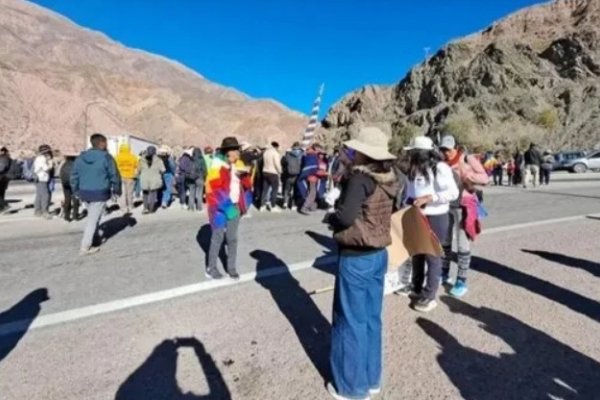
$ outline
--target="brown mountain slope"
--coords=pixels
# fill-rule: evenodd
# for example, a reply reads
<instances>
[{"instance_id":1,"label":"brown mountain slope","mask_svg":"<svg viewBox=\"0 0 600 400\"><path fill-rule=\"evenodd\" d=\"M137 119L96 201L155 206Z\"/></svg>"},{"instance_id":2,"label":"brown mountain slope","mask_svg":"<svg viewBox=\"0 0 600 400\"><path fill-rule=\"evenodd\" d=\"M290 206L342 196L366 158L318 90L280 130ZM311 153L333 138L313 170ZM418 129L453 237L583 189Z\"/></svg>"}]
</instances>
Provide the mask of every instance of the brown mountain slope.
<instances>
[{"instance_id":1,"label":"brown mountain slope","mask_svg":"<svg viewBox=\"0 0 600 400\"><path fill-rule=\"evenodd\" d=\"M233 134L255 143L267 143L270 139L288 143L298 138L308 118L271 101L253 100L235 90L212 83L186 67L158 56L126 48L103 35L80 27L59 15L33 4L19 0L0 0L0 144L9 146L13 149L30 149L43 142L65 149L83 146L86 108L88 117L87 132L101 131L110 134L129 133L174 145L191 143L217 145L224 136Z\"/></svg>"},{"instance_id":2,"label":"brown mountain slope","mask_svg":"<svg viewBox=\"0 0 600 400\"><path fill-rule=\"evenodd\" d=\"M397 85L389 87L369 86L348 95L332 108L323 122L324 126L338 136L348 136L365 124L377 124L395 136L394 144L397 148L418 132L434 135L438 132L447 131L457 134L465 144L492 146L496 144L523 145L530 140L538 141L551 149L594 146L600 143L600 0L558 0L553 2L529 8L509 16L481 32L450 43L425 62L414 68Z\"/></svg>"}]
</instances>

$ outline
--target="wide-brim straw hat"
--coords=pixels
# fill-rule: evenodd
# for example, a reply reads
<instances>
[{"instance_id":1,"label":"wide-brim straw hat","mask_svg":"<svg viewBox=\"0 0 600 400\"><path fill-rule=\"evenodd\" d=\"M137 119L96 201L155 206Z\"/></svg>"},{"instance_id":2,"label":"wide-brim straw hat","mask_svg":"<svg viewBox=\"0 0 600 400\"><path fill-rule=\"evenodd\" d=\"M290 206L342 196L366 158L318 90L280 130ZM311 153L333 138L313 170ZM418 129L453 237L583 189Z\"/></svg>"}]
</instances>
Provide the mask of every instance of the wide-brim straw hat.
<instances>
[{"instance_id":1,"label":"wide-brim straw hat","mask_svg":"<svg viewBox=\"0 0 600 400\"><path fill-rule=\"evenodd\" d=\"M366 127L361 129L355 138L343 143L347 147L353 149L376 161L396 160L396 156L390 153L388 146L389 139L387 135L377 127Z\"/></svg>"}]
</instances>

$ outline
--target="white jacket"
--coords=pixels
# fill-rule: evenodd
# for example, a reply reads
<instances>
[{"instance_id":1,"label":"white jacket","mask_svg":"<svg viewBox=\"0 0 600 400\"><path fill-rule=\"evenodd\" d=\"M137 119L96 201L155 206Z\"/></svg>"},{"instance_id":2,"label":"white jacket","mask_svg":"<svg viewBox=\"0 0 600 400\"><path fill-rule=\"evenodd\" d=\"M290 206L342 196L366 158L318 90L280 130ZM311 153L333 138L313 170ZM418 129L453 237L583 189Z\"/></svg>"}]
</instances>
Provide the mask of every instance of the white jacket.
<instances>
[{"instance_id":1,"label":"white jacket","mask_svg":"<svg viewBox=\"0 0 600 400\"><path fill-rule=\"evenodd\" d=\"M52 169L54 164L52 159L48 159L45 155L38 155L35 159L33 165L33 171L36 178L38 182L48 182L50 179L50 172Z\"/></svg>"},{"instance_id":2,"label":"white jacket","mask_svg":"<svg viewBox=\"0 0 600 400\"><path fill-rule=\"evenodd\" d=\"M432 203L428 204L422 212L426 215L441 215L449 212L449 203L459 198L459 192L452 170L447 164L441 162L436 165L437 173L435 177L431 168L428 172L430 178L428 179L421 175L416 176L414 181L408 181L406 195L406 199L415 199L423 196L430 195L433 197Z\"/></svg>"},{"instance_id":3,"label":"white jacket","mask_svg":"<svg viewBox=\"0 0 600 400\"><path fill-rule=\"evenodd\" d=\"M282 173L281 156L276 148L271 147L267 150L266 150L263 156L263 173L267 173L281 175Z\"/></svg>"}]
</instances>

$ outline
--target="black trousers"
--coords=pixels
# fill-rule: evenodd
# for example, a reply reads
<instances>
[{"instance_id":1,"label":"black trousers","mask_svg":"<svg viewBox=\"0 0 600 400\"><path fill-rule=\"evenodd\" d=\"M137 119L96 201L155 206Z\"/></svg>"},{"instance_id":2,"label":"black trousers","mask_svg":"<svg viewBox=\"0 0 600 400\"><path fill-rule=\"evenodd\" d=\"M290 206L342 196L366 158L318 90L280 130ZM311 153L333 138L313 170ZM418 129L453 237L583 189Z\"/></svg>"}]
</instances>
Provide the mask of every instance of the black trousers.
<instances>
[{"instance_id":1,"label":"black trousers","mask_svg":"<svg viewBox=\"0 0 600 400\"><path fill-rule=\"evenodd\" d=\"M420 254L413 256L412 260L413 264L413 275L412 282L414 290L424 298L429 299L435 299L439 288L442 271L442 257ZM432 230L438 237L440 243L444 243L448 234L449 220L449 213L439 215L427 216Z\"/></svg>"},{"instance_id":2,"label":"black trousers","mask_svg":"<svg viewBox=\"0 0 600 400\"><path fill-rule=\"evenodd\" d=\"M65 221L78 220L79 216L79 212L80 202L73 194L70 184L65 184L64 181L62 185L64 197L63 212Z\"/></svg>"},{"instance_id":3,"label":"black trousers","mask_svg":"<svg viewBox=\"0 0 600 400\"><path fill-rule=\"evenodd\" d=\"M544 184L549 185L550 180L551 170L546 168L540 168L540 184Z\"/></svg>"},{"instance_id":4,"label":"black trousers","mask_svg":"<svg viewBox=\"0 0 600 400\"><path fill-rule=\"evenodd\" d=\"M294 205L296 197L296 193L295 185L296 187L297 176L284 176L283 180L284 188L283 193L284 203L284 207L290 208Z\"/></svg>"},{"instance_id":5,"label":"black trousers","mask_svg":"<svg viewBox=\"0 0 600 400\"><path fill-rule=\"evenodd\" d=\"M494 169L493 173L493 177L494 185L503 185L503 171L500 167L500 169Z\"/></svg>"},{"instance_id":6,"label":"black trousers","mask_svg":"<svg viewBox=\"0 0 600 400\"><path fill-rule=\"evenodd\" d=\"M0 177L0 210L4 209L8 204L5 199L7 188L9 183L9 179L8 178L3 176L4 177Z\"/></svg>"},{"instance_id":7,"label":"black trousers","mask_svg":"<svg viewBox=\"0 0 600 400\"><path fill-rule=\"evenodd\" d=\"M277 199L279 187L279 179L280 181L279 175L275 174L267 173L263 173L262 201L261 205L264 206L267 202L269 195L269 189L271 189L270 200L271 207L277 206Z\"/></svg>"}]
</instances>

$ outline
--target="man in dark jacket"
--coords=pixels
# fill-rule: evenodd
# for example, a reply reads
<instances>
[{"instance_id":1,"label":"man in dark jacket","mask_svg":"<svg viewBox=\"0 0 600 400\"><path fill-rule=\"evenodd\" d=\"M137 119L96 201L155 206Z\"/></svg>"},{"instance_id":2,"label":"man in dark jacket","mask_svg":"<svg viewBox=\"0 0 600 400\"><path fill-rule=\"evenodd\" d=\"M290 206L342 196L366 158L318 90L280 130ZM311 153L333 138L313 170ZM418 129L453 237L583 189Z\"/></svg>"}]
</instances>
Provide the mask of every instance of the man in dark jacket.
<instances>
[{"instance_id":1,"label":"man in dark jacket","mask_svg":"<svg viewBox=\"0 0 600 400\"><path fill-rule=\"evenodd\" d=\"M108 200L113 196L121 196L121 179L114 159L107 151L107 138L100 134L93 134L90 139L92 148L82 153L75 161L70 179L71 187L75 196L85 202L88 214L87 221L81 245L80 255L90 255L99 251L99 247L93 247L93 240Z\"/></svg>"},{"instance_id":2,"label":"man in dark jacket","mask_svg":"<svg viewBox=\"0 0 600 400\"><path fill-rule=\"evenodd\" d=\"M0 213L6 211L9 207L8 203L6 202L5 197L9 182L11 178L10 176L11 168L13 162L10 157L9 150L5 147L0 148Z\"/></svg>"},{"instance_id":3,"label":"man in dark jacket","mask_svg":"<svg viewBox=\"0 0 600 400\"><path fill-rule=\"evenodd\" d=\"M64 196L63 211L63 218L68 222L79 219L79 207L80 203L78 198L74 194L71 186L70 179L73 168L77 156L74 152L65 155L65 159L59 173Z\"/></svg>"},{"instance_id":4,"label":"man in dark jacket","mask_svg":"<svg viewBox=\"0 0 600 400\"><path fill-rule=\"evenodd\" d=\"M542 156L534 143L531 143L529 150L526 151L524 155L525 170L524 171L523 187L527 189L528 182L533 178L533 186L536 187L539 180L540 172L540 168L542 161Z\"/></svg>"},{"instance_id":5,"label":"man in dark jacket","mask_svg":"<svg viewBox=\"0 0 600 400\"><path fill-rule=\"evenodd\" d=\"M302 170L303 151L300 145L297 141L282 159L283 175L282 177L283 181L283 196L284 198L283 209L294 209L294 206L296 198L295 188L296 182Z\"/></svg>"}]
</instances>

